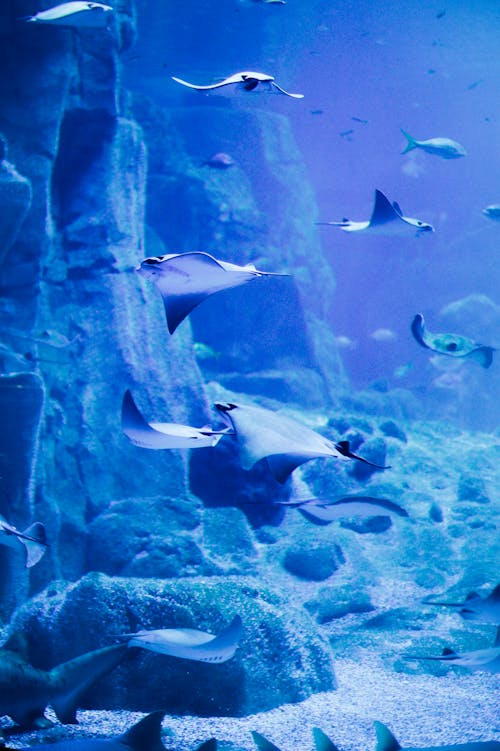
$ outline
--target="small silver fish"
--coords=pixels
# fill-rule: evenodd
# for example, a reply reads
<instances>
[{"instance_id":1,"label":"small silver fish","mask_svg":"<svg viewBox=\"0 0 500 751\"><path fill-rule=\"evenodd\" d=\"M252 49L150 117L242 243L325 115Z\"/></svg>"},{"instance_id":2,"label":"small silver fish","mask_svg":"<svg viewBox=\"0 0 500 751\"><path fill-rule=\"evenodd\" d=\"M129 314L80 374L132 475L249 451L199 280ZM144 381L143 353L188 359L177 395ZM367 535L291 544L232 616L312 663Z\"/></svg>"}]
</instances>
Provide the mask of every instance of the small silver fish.
<instances>
[{"instance_id":1,"label":"small silver fish","mask_svg":"<svg viewBox=\"0 0 500 751\"><path fill-rule=\"evenodd\" d=\"M494 221L500 221L500 205L489 205L482 210L482 213L488 218Z\"/></svg>"},{"instance_id":2,"label":"small silver fish","mask_svg":"<svg viewBox=\"0 0 500 751\"><path fill-rule=\"evenodd\" d=\"M390 343L396 341L398 338L397 334L392 330L388 328L378 328L370 334L370 338L378 342Z\"/></svg>"},{"instance_id":3,"label":"small silver fish","mask_svg":"<svg viewBox=\"0 0 500 751\"><path fill-rule=\"evenodd\" d=\"M107 24L107 17L109 13L113 11L113 7L97 2L90 2L74 0L53 7L22 19L28 22L55 25L77 27L105 27Z\"/></svg>"},{"instance_id":4,"label":"small silver fish","mask_svg":"<svg viewBox=\"0 0 500 751\"><path fill-rule=\"evenodd\" d=\"M400 153L405 154L414 149L420 149L427 153L438 156L444 159L454 159L468 155L465 148L458 142L446 137L437 137L419 141L415 139L401 128L401 131L408 142L405 149Z\"/></svg>"}]
</instances>

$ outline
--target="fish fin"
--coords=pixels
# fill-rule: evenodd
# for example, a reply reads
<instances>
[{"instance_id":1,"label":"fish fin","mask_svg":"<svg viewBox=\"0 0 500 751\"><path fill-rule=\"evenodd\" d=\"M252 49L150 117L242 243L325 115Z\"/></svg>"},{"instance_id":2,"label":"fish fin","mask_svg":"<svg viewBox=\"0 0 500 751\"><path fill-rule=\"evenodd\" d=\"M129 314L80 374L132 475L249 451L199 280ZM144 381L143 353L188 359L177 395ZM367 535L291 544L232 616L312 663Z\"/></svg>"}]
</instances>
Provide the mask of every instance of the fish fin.
<instances>
[{"instance_id":1,"label":"fish fin","mask_svg":"<svg viewBox=\"0 0 500 751\"><path fill-rule=\"evenodd\" d=\"M498 584L493 590L490 594L487 599L489 599L495 601L500 601L500 584Z\"/></svg>"},{"instance_id":2,"label":"fish fin","mask_svg":"<svg viewBox=\"0 0 500 751\"><path fill-rule=\"evenodd\" d=\"M216 751L217 747L217 740L214 738L212 738L208 740L199 745L195 750L196 751Z\"/></svg>"},{"instance_id":3,"label":"fish fin","mask_svg":"<svg viewBox=\"0 0 500 751\"><path fill-rule=\"evenodd\" d=\"M255 731L251 731L252 737L259 751L280 751L280 749L268 740L266 737Z\"/></svg>"},{"instance_id":4,"label":"fish fin","mask_svg":"<svg viewBox=\"0 0 500 751\"><path fill-rule=\"evenodd\" d=\"M426 341L426 332L424 316L421 314L416 314L411 324L411 331L415 339L421 346L425 348L432 349Z\"/></svg>"},{"instance_id":5,"label":"fish fin","mask_svg":"<svg viewBox=\"0 0 500 751\"><path fill-rule=\"evenodd\" d=\"M445 647L442 652L442 656L455 656L456 654L456 653L453 649L446 647Z\"/></svg>"},{"instance_id":6,"label":"fish fin","mask_svg":"<svg viewBox=\"0 0 500 751\"><path fill-rule=\"evenodd\" d=\"M339 751L339 749L321 729L314 727L313 730L313 735L316 751Z\"/></svg>"},{"instance_id":7,"label":"fish fin","mask_svg":"<svg viewBox=\"0 0 500 751\"><path fill-rule=\"evenodd\" d=\"M205 292L201 293L173 297L166 294L162 294L169 333L173 334L181 322L188 316L190 312L207 298L210 293Z\"/></svg>"},{"instance_id":8,"label":"fish fin","mask_svg":"<svg viewBox=\"0 0 500 751\"><path fill-rule=\"evenodd\" d=\"M406 131L401 128L402 135L407 139L407 143L405 148L401 153L401 154L405 154L412 150L416 149L417 145L415 141L412 136L407 133Z\"/></svg>"},{"instance_id":9,"label":"fish fin","mask_svg":"<svg viewBox=\"0 0 500 751\"><path fill-rule=\"evenodd\" d=\"M394 210L401 216L403 216L403 213L399 204L397 201L394 201L392 205L393 205Z\"/></svg>"},{"instance_id":10,"label":"fish fin","mask_svg":"<svg viewBox=\"0 0 500 751\"><path fill-rule=\"evenodd\" d=\"M398 751L402 748L399 743L388 727L379 721L375 721L374 725L376 733L377 741L376 751Z\"/></svg>"},{"instance_id":11,"label":"fish fin","mask_svg":"<svg viewBox=\"0 0 500 751\"><path fill-rule=\"evenodd\" d=\"M134 725L119 738L120 743L124 745L132 751L166 751L161 741L161 726L165 711L157 711L147 715Z\"/></svg>"},{"instance_id":12,"label":"fish fin","mask_svg":"<svg viewBox=\"0 0 500 751\"><path fill-rule=\"evenodd\" d=\"M474 591L472 591L467 594L466 599L465 597L466 602L475 599L476 599L480 596Z\"/></svg>"},{"instance_id":13,"label":"fish fin","mask_svg":"<svg viewBox=\"0 0 500 751\"><path fill-rule=\"evenodd\" d=\"M493 647L499 647L500 645L500 625L497 629Z\"/></svg>"},{"instance_id":14,"label":"fish fin","mask_svg":"<svg viewBox=\"0 0 500 751\"><path fill-rule=\"evenodd\" d=\"M128 431L145 430L143 431L151 432L152 428L142 415L137 406L129 389L127 389L124 395L122 403L122 411L121 420L123 432L128 436Z\"/></svg>"},{"instance_id":15,"label":"fish fin","mask_svg":"<svg viewBox=\"0 0 500 751\"><path fill-rule=\"evenodd\" d=\"M475 349L470 353L469 357L478 361L480 365L484 368L489 368L493 361L493 352L496 351L495 348L489 346L481 345Z\"/></svg>"},{"instance_id":16,"label":"fish fin","mask_svg":"<svg viewBox=\"0 0 500 751\"><path fill-rule=\"evenodd\" d=\"M92 684L110 671L122 660L128 649L127 645L119 644L89 652L53 668L49 673L56 697L51 703L58 718L63 724L72 724L76 722L76 711L81 697Z\"/></svg>"},{"instance_id":17,"label":"fish fin","mask_svg":"<svg viewBox=\"0 0 500 751\"><path fill-rule=\"evenodd\" d=\"M40 561L45 553L48 546L46 538L45 526L39 522L35 522L22 532L19 538L25 547L26 555L26 568L30 568Z\"/></svg>"},{"instance_id":18,"label":"fish fin","mask_svg":"<svg viewBox=\"0 0 500 751\"><path fill-rule=\"evenodd\" d=\"M275 88L281 93L289 97L297 99L301 99L304 98L304 94L297 94L291 93L285 90L281 87L275 82L271 80L271 85Z\"/></svg>"},{"instance_id":19,"label":"fish fin","mask_svg":"<svg viewBox=\"0 0 500 751\"><path fill-rule=\"evenodd\" d=\"M223 86L229 85L229 83L235 83L235 81L224 81L217 83L209 85L198 85L192 84L184 80L174 76L171 76L172 80L186 87L197 90L201 91L206 90L210 90L222 87Z\"/></svg>"},{"instance_id":20,"label":"fish fin","mask_svg":"<svg viewBox=\"0 0 500 751\"><path fill-rule=\"evenodd\" d=\"M275 455L266 456L268 464L273 475L277 482L284 484L291 473L299 466L306 461L305 457L285 454L275 454Z\"/></svg>"},{"instance_id":21,"label":"fish fin","mask_svg":"<svg viewBox=\"0 0 500 751\"><path fill-rule=\"evenodd\" d=\"M400 218L398 213L395 210L393 206L384 194L380 190L376 189L375 192L375 201L373 210L369 225L374 226L387 223L387 222L392 221L396 218Z\"/></svg>"},{"instance_id":22,"label":"fish fin","mask_svg":"<svg viewBox=\"0 0 500 751\"><path fill-rule=\"evenodd\" d=\"M298 510L305 518L318 526L326 526L332 522L327 520L322 519L314 514L314 511L307 508L303 508L299 507Z\"/></svg>"},{"instance_id":23,"label":"fish fin","mask_svg":"<svg viewBox=\"0 0 500 751\"><path fill-rule=\"evenodd\" d=\"M392 465L379 465L364 458L354 453L350 449L350 445L348 440L342 440L335 444L336 450L343 456L354 459L363 463L381 470L390 469Z\"/></svg>"}]
</instances>

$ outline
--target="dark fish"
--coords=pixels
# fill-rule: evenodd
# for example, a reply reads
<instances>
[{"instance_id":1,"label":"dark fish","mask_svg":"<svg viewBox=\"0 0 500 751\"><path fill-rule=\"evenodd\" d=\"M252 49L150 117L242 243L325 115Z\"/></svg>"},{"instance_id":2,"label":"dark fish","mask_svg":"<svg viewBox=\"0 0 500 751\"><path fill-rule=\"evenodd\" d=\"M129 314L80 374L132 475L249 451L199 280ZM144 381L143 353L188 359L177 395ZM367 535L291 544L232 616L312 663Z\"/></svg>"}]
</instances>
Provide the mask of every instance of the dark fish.
<instances>
[{"instance_id":1,"label":"dark fish","mask_svg":"<svg viewBox=\"0 0 500 751\"><path fill-rule=\"evenodd\" d=\"M466 620L482 623L489 623L500 626L500 583L488 596L483 598L475 592L470 592L463 602L449 602L424 600L424 604L453 608Z\"/></svg>"},{"instance_id":2,"label":"dark fish","mask_svg":"<svg viewBox=\"0 0 500 751\"><path fill-rule=\"evenodd\" d=\"M456 334L431 334L426 328L424 318L422 314L417 314L412 321L411 328L412 333L416 341L423 347L440 354L458 358L469 358L475 360L484 368L489 368L493 361L493 353L497 350L493 347L480 344L464 336Z\"/></svg>"},{"instance_id":3,"label":"dark fish","mask_svg":"<svg viewBox=\"0 0 500 751\"><path fill-rule=\"evenodd\" d=\"M14 548L23 547L26 555L26 567L30 568L40 561L46 551L48 544L46 540L46 534L44 525L37 521L22 531L17 530L14 526L11 525L0 515L0 544Z\"/></svg>"}]
</instances>

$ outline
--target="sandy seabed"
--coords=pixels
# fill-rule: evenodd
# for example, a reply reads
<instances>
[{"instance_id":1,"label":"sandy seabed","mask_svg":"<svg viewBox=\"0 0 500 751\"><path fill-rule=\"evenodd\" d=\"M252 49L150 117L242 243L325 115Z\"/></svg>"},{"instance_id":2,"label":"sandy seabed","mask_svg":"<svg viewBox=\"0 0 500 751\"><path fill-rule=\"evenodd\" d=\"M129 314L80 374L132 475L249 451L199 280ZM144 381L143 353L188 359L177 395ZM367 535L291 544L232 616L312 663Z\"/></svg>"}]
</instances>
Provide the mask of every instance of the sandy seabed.
<instances>
[{"instance_id":1,"label":"sandy seabed","mask_svg":"<svg viewBox=\"0 0 500 751\"><path fill-rule=\"evenodd\" d=\"M390 671L377 660L354 661L346 659L337 659L335 664L338 683L337 691L317 694L300 703L284 705L273 710L240 718L218 717L209 718L166 716L163 724L165 748L187 751L210 737L216 737L222 746L226 743L250 751L255 749L250 732L256 729L284 751L309 751L313 748L312 727L320 727L342 751L374 751L376 744L373 721L378 720L388 725L403 747L424 747L463 743L473 741L500 740L500 676L479 672L470 674L451 670L447 675L438 677L425 674L411 675ZM79 726L57 726L43 733L43 742L94 735L108 737L122 732L144 715L125 711L79 711ZM21 748L41 742L39 732L9 737L9 748Z\"/></svg>"}]
</instances>

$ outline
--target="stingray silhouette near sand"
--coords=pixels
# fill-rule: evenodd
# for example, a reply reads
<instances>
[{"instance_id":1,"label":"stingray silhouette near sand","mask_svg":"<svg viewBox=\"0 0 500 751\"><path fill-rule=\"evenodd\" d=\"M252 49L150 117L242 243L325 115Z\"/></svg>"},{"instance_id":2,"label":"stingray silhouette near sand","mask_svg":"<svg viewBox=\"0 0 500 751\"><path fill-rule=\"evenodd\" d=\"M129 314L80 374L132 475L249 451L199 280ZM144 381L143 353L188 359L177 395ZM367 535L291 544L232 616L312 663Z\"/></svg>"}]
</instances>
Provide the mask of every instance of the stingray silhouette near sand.
<instances>
[{"instance_id":1,"label":"stingray silhouette near sand","mask_svg":"<svg viewBox=\"0 0 500 751\"><path fill-rule=\"evenodd\" d=\"M297 509L306 519L320 526L327 525L335 521L349 517L368 518L376 515L395 516L408 518L409 514L403 507L390 500L369 496L353 495L344 497L331 501L325 501L315 497L301 499L297 498L292 498L288 501L277 502L281 505L290 506Z\"/></svg>"},{"instance_id":2,"label":"stingray silhouette near sand","mask_svg":"<svg viewBox=\"0 0 500 751\"><path fill-rule=\"evenodd\" d=\"M421 220L404 215L398 203L390 201L380 190L375 189L374 205L370 219L363 221L354 221L344 218L340 221L319 222L315 224L338 227L346 232L362 232L369 234L387 236L398 236L413 233L420 234L434 231L433 226Z\"/></svg>"},{"instance_id":3,"label":"stingray silhouette near sand","mask_svg":"<svg viewBox=\"0 0 500 751\"><path fill-rule=\"evenodd\" d=\"M500 629L498 627L494 644L492 647L458 653L449 648L445 648L441 655L436 656L414 655L405 655L404 659L408 660L437 661L445 663L454 667L459 667L474 671L481 671L495 674L500 672Z\"/></svg>"},{"instance_id":4,"label":"stingray silhouette near sand","mask_svg":"<svg viewBox=\"0 0 500 751\"><path fill-rule=\"evenodd\" d=\"M261 277L270 276L285 276L287 275L257 270L253 264L242 266L219 260L205 252L188 252L181 254L174 254L145 258L136 271L156 285L163 298L169 332L173 334L177 327L192 310L211 295L220 291L245 284Z\"/></svg>"},{"instance_id":5,"label":"stingray silhouette near sand","mask_svg":"<svg viewBox=\"0 0 500 751\"><path fill-rule=\"evenodd\" d=\"M344 441L337 444L290 417L261 407L243 405L216 403L216 407L228 424L233 429L239 445L240 461L244 469L249 470L259 461L265 458L275 479L280 483L284 483L293 470L309 460L322 457L351 458L367 463L380 469L387 469L388 467L376 465L351 452L348 443Z\"/></svg>"},{"instance_id":6,"label":"stingray silhouette near sand","mask_svg":"<svg viewBox=\"0 0 500 751\"><path fill-rule=\"evenodd\" d=\"M480 623L488 623L500 626L500 583L494 589L487 597L481 597L477 592L470 592L462 602L434 601L428 599L424 600L424 605L441 606L451 608L457 612L464 620L468 620Z\"/></svg>"}]
</instances>

